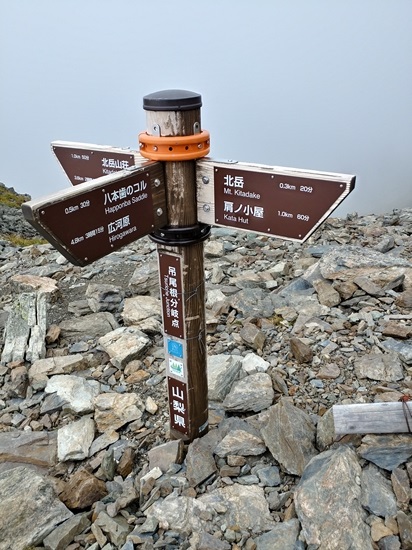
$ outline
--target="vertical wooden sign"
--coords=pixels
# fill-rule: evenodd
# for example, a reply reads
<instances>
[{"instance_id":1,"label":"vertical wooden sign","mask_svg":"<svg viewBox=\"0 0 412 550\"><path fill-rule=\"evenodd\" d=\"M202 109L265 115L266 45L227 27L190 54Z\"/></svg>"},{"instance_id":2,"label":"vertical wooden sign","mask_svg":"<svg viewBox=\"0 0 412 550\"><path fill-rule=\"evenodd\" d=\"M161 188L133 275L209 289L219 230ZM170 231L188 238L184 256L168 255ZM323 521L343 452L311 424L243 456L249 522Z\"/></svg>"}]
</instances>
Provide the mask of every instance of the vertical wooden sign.
<instances>
[{"instance_id":1,"label":"vertical wooden sign","mask_svg":"<svg viewBox=\"0 0 412 550\"><path fill-rule=\"evenodd\" d=\"M188 436L189 430L187 376L187 348L185 338L185 316L183 284L181 265L181 257L178 255L159 252L159 272L161 292L164 334L165 357L167 374L170 422L170 428Z\"/></svg>"}]
</instances>

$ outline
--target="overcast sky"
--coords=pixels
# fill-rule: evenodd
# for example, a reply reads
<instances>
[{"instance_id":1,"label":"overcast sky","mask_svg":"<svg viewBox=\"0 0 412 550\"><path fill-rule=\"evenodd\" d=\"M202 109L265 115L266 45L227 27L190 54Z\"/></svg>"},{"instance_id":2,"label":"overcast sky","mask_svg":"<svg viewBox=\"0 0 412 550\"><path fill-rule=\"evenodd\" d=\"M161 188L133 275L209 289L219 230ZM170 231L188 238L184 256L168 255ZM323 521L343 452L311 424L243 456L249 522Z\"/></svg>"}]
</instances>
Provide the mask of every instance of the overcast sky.
<instances>
[{"instance_id":1,"label":"overcast sky","mask_svg":"<svg viewBox=\"0 0 412 550\"><path fill-rule=\"evenodd\" d=\"M211 133L211 156L267 164L356 174L357 188L336 211L340 216L352 211L363 214L388 212L397 207L412 207L412 1L406 0L226 0L205 2L186 0L0 0L0 182L38 198L70 186L50 150L50 142L57 139L137 148L137 134L145 129L145 114L142 108L143 95L169 88L189 89L203 95L202 127Z\"/></svg>"}]
</instances>

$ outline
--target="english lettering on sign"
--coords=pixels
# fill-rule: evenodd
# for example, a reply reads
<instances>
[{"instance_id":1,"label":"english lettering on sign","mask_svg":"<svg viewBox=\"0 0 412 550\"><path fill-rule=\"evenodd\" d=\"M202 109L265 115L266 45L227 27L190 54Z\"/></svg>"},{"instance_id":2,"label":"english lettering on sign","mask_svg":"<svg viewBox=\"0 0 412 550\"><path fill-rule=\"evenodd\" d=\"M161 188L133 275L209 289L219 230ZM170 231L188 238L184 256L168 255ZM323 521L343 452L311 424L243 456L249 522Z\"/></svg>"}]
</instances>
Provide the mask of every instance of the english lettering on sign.
<instances>
[{"instance_id":1,"label":"english lettering on sign","mask_svg":"<svg viewBox=\"0 0 412 550\"><path fill-rule=\"evenodd\" d=\"M155 229L163 226L166 222L166 204L163 173L160 163L149 162L144 168L135 167L70 188L60 193L26 203L22 205L23 214L30 223L69 260L76 265L86 265L150 233Z\"/></svg>"},{"instance_id":2,"label":"english lettering on sign","mask_svg":"<svg viewBox=\"0 0 412 550\"><path fill-rule=\"evenodd\" d=\"M218 162L211 159L197 160L197 178L198 220L203 223L245 230L288 240L303 242L309 237L354 188L356 178L352 175L311 171L234 162Z\"/></svg>"},{"instance_id":3,"label":"english lettering on sign","mask_svg":"<svg viewBox=\"0 0 412 550\"><path fill-rule=\"evenodd\" d=\"M73 185L77 185L103 176L112 174L124 170L133 166L143 166L147 164L147 159L143 158L138 151L132 150L128 148L105 146L94 144L60 141L55 141L51 144L53 152L66 175Z\"/></svg>"}]
</instances>

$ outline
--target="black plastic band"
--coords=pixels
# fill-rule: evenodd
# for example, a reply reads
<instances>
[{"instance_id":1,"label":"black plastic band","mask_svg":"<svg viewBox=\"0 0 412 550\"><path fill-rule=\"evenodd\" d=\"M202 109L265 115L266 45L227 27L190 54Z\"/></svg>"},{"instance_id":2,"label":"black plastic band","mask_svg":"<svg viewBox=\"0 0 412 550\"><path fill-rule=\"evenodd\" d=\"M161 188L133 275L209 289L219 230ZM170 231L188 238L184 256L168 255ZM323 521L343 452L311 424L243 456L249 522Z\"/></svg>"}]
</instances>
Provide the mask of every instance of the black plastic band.
<instances>
[{"instance_id":1,"label":"black plastic band","mask_svg":"<svg viewBox=\"0 0 412 550\"><path fill-rule=\"evenodd\" d=\"M193 244L204 241L209 237L211 230L211 226L209 225L200 223L192 226L184 227L171 227L159 229L149 235L152 241L156 242L158 244L162 244L170 246L181 246Z\"/></svg>"}]
</instances>

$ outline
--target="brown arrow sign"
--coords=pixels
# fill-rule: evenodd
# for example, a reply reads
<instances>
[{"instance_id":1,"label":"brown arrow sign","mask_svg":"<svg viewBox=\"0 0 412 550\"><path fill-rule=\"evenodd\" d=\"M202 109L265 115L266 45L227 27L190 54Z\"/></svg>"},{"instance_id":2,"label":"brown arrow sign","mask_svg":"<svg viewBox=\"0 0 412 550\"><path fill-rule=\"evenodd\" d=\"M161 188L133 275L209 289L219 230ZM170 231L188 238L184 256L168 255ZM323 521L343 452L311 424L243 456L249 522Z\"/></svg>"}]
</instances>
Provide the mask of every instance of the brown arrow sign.
<instances>
[{"instance_id":1,"label":"brown arrow sign","mask_svg":"<svg viewBox=\"0 0 412 550\"><path fill-rule=\"evenodd\" d=\"M24 216L47 240L75 265L84 266L148 234L167 223L164 179L162 165L157 162L148 162L144 168L135 167L70 188L59 193L25 203L21 206Z\"/></svg>"},{"instance_id":2,"label":"brown arrow sign","mask_svg":"<svg viewBox=\"0 0 412 550\"><path fill-rule=\"evenodd\" d=\"M204 223L234 228L301 242L305 241L355 187L355 177L351 175L310 171L233 162L216 162L212 159L197 161L198 220Z\"/></svg>"},{"instance_id":3,"label":"brown arrow sign","mask_svg":"<svg viewBox=\"0 0 412 550\"><path fill-rule=\"evenodd\" d=\"M51 145L54 153L62 168L72 184L76 185L107 175L121 171L135 165L140 166L146 165L148 161L137 151L108 146L102 146L95 144L59 141L54 141Z\"/></svg>"}]
</instances>

